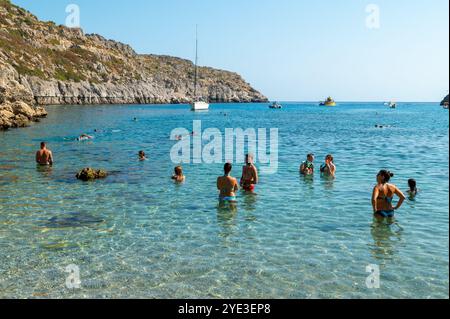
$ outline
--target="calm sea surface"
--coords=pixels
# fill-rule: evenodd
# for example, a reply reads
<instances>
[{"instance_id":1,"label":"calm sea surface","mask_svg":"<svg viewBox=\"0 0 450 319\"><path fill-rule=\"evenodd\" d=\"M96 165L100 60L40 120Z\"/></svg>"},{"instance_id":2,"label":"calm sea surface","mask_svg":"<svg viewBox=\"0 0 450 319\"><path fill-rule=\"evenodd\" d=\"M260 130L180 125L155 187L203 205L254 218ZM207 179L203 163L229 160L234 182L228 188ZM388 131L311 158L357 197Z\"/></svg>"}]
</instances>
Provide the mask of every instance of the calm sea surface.
<instances>
[{"instance_id":1,"label":"calm sea surface","mask_svg":"<svg viewBox=\"0 0 450 319\"><path fill-rule=\"evenodd\" d=\"M335 108L323 108L309 104L290 103L282 110L269 110L267 105L213 105L208 113L191 113L188 106L73 106L49 107L49 118L28 128L0 133L0 298L342 298L449 298L449 113L435 104L402 103L394 111L380 104L343 103ZM181 127L192 130L193 120L201 120L204 128L275 128L279 128L279 167L276 175L262 174L256 197L239 193L236 212L217 206L216 177L222 174L222 164L184 164L187 183L176 186L170 179L174 165L170 160L170 151L175 143L168 138L172 130ZM378 225L373 222L370 199L377 171L386 167L396 174L392 182L406 191L408 178L416 178L421 192L415 201L406 201L393 225ZM333 153L338 170L336 181L324 180L317 174L312 180L299 177L298 168L307 152L315 152L318 167L328 153ZM47 140L57 162L52 169L36 169L34 154L41 140ZM106 169L112 173L107 179L90 183L79 182L73 177L78 170L88 166ZM75 264L80 270L81 289L71 290L66 288L66 268ZM366 283L368 265L378 265L380 270L380 289L368 289ZM75 142L80 133L92 133L96 138L90 142ZM142 149L150 156L148 162L137 162L137 152ZM234 166L234 176L240 175L241 166ZM384 128L375 128L375 124L384 124Z\"/></svg>"}]
</instances>

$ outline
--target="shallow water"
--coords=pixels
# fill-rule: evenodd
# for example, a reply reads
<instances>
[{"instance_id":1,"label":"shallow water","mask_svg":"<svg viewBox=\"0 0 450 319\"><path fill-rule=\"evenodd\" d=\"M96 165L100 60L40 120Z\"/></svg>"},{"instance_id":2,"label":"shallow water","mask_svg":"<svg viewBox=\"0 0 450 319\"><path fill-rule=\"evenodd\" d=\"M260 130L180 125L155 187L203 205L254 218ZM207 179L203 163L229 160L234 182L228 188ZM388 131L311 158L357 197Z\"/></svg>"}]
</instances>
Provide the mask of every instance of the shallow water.
<instances>
[{"instance_id":1,"label":"shallow water","mask_svg":"<svg viewBox=\"0 0 450 319\"><path fill-rule=\"evenodd\" d=\"M448 112L434 104L400 104L396 111L379 104L348 103L329 109L306 104L290 103L282 110L269 110L266 105L213 105L208 113L193 114L187 106L79 106L49 107L49 118L29 128L0 132L0 297L5 298L307 298L449 298L449 119ZM221 174L222 164L183 164L188 181L183 185L174 185L169 178L175 165L170 161L169 152L174 143L168 138L172 129L182 127L192 130L192 120L202 120L203 127L232 128L279 128L279 171L273 175L262 174L257 196L240 194L236 211L217 207L216 177ZM416 178L421 192L415 201L407 201L399 212L395 225L376 225L372 219L370 199L376 173L382 168L388 168L396 173L393 183L406 190L408 178ZM300 178L298 168L307 152L315 152L319 164L328 152L334 155L339 174L335 181L323 180L318 174L312 179ZM34 153L41 139L47 141L55 156L56 165L50 169L37 169L34 163ZM113 172L107 179L90 183L76 182L74 174L87 165ZM65 268L72 263L80 268L81 289L67 290ZM370 264L380 265L380 289L368 289L366 267ZM82 132L96 135L93 141L80 143L73 140ZM146 162L138 162L136 153L143 148L151 158ZM240 175L240 168L235 166L234 175ZM384 128L375 128L375 124L390 125Z\"/></svg>"}]
</instances>

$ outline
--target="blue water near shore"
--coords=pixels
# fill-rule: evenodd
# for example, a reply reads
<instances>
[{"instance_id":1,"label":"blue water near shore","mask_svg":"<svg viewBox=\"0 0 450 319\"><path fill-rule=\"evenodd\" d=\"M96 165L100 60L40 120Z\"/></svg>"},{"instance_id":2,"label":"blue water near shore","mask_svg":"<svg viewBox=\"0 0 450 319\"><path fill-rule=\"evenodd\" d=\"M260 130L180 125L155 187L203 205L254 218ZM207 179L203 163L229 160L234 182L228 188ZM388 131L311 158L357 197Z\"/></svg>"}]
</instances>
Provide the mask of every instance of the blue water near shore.
<instances>
[{"instance_id":1,"label":"blue water near shore","mask_svg":"<svg viewBox=\"0 0 450 319\"><path fill-rule=\"evenodd\" d=\"M341 298L449 298L449 114L436 104L400 103L398 109L392 110L380 104L344 103L335 108L323 108L309 104L290 103L282 110L269 110L267 105L213 105L208 113L192 113L187 106L69 106L49 107L49 118L28 128L0 132L0 298ZM183 165L188 179L184 185L174 185L170 179L174 165L168 155L175 142L169 139L170 130L180 127L192 130L192 120L202 120L203 127L230 128L279 128L279 169L275 175L262 174L256 197L239 193L237 211L217 208L216 177L222 173L222 164L199 164ZM415 201L408 200L398 213L395 225L378 225L373 222L370 198L377 171L385 167L397 173L392 182L406 191L408 178L416 178L421 192ZM307 152L315 152L319 164L327 153L333 153L338 170L336 181L324 180L317 174L312 180L299 177L298 167ZM37 169L34 163L34 154L41 140L47 141L55 156L56 165L51 169ZM107 179L89 183L79 182L73 177L78 170L87 166L105 169L113 173ZM81 290L67 290L65 267L74 263L80 268ZM380 289L367 289L368 264L380 265ZM73 140L82 132L96 135L94 141L81 143ZM149 154L148 162L137 162L136 155L141 148ZM240 167L235 167L234 176L240 175ZM389 125L383 128L375 128L376 124Z\"/></svg>"}]
</instances>

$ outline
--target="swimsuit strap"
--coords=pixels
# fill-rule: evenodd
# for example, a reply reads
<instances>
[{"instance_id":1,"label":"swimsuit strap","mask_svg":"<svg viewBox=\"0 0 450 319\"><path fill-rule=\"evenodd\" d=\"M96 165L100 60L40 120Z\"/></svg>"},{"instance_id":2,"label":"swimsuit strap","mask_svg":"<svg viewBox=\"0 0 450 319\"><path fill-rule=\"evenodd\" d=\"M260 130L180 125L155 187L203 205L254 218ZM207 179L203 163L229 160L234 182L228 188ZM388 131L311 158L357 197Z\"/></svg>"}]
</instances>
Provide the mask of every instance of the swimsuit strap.
<instances>
[{"instance_id":1,"label":"swimsuit strap","mask_svg":"<svg viewBox=\"0 0 450 319\"><path fill-rule=\"evenodd\" d=\"M384 186L387 186L388 190L389 193L390 190L388 186L388 184L384 184L383 186L382 184L382 189L379 191L383 193L382 196L379 196L379 199L385 200L388 204L392 204L393 199L393 195L392 197L387 196L387 195L384 191Z\"/></svg>"}]
</instances>

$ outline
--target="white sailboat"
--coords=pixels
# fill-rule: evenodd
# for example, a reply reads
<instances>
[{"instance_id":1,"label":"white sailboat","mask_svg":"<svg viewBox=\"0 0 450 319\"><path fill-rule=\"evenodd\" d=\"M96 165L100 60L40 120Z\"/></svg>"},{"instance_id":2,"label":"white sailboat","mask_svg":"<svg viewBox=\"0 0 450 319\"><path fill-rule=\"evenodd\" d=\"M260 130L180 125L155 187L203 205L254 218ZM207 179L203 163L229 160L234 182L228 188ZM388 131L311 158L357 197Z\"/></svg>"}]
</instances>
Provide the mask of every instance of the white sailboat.
<instances>
[{"instance_id":1,"label":"white sailboat","mask_svg":"<svg viewBox=\"0 0 450 319\"><path fill-rule=\"evenodd\" d=\"M209 110L209 103L203 101L201 97L199 98L197 95L198 72L198 33L196 29L196 49L195 66L195 70L194 91L194 100L191 104L191 110L194 111L202 111Z\"/></svg>"}]
</instances>

